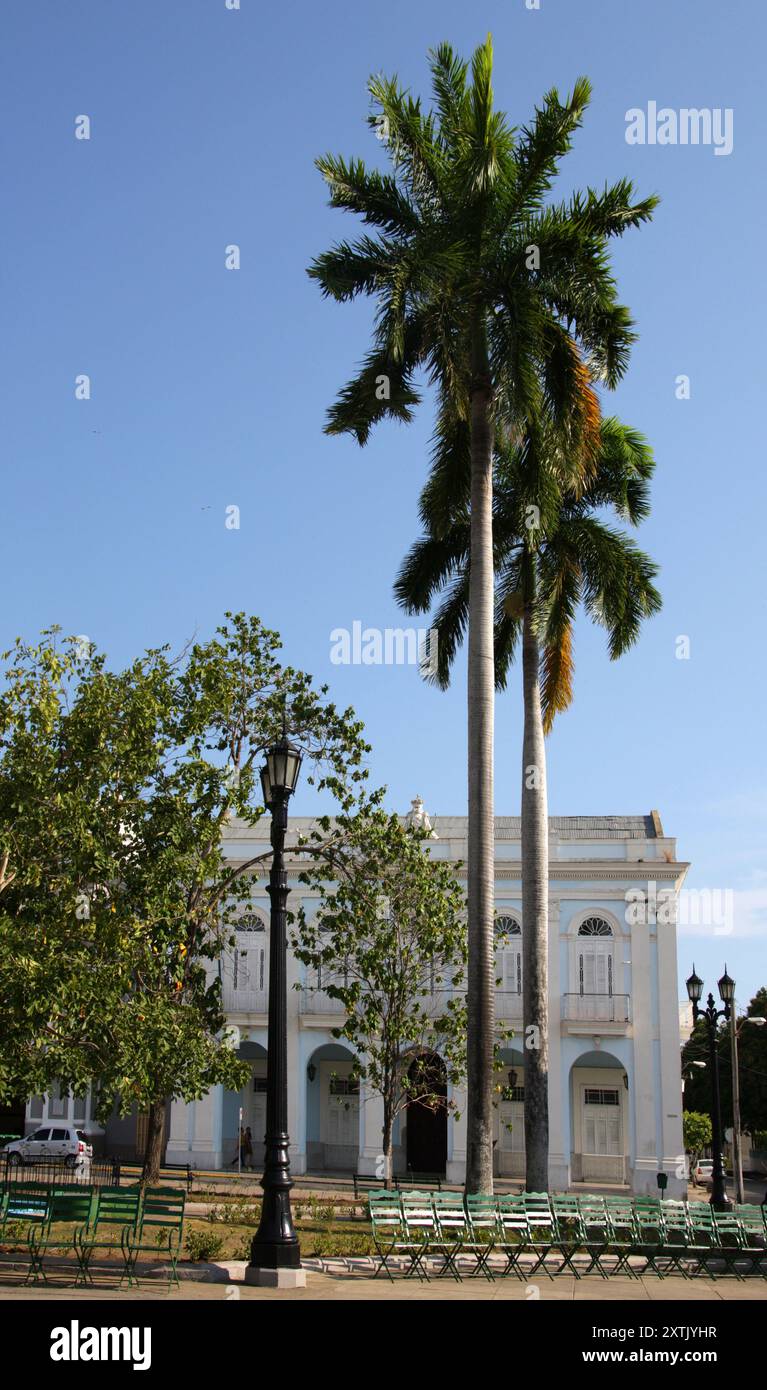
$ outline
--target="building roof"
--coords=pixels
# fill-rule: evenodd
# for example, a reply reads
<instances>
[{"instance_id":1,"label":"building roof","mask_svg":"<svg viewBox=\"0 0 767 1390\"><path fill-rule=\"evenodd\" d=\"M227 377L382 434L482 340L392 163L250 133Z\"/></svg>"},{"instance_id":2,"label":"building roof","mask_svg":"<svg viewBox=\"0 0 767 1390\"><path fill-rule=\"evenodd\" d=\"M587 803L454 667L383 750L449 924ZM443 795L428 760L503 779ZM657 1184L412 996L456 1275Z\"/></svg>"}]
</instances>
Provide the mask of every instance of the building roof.
<instances>
[{"instance_id":1,"label":"building roof","mask_svg":"<svg viewBox=\"0 0 767 1390\"><path fill-rule=\"evenodd\" d=\"M549 829L557 833L560 839L575 840L622 840L663 838L663 830L657 810L646 815L549 816ZM518 838L520 834L521 817L495 817L496 834L498 838Z\"/></svg>"},{"instance_id":2,"label":"building roof","mask_svg":"<svg viewBox=\"0 0 767 1390\"><path fill-rule=\"evenodd\" d=\"M651 840L666 838L658 812L654 810L648 814L628 815L549 816L549 828L561 841L603 841ZM467 816L443 816L431 814L430 824L439 837L446 838L465 835L468 823ZM495 839L500 840L515 840L520 838L522 819L518 816L495 816ZM265 817L254 827L248 827L245 822L234 820L227 834L230 839L235 828L247 838L269 838L269 819ZM291 829L303 831L316 823L310 817L291 817Z\"/></svg>"}]
</instances>

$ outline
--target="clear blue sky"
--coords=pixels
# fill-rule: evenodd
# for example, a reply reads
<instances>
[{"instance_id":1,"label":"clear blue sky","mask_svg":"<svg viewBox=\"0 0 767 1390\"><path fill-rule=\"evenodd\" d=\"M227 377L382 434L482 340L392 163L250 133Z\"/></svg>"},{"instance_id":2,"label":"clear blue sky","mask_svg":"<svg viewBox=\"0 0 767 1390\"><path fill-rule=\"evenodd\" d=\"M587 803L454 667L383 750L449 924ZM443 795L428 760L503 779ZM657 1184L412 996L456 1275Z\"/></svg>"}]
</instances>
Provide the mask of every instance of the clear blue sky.
<instances>
[{"instance_id":1,"label":"clear blue sky","mask_svg":"<svg viewBox=\"0 0 767 1390\"><path fill-rule=\"evenodd\" d=\"M147 646L209 633L227 608L250 610L283 633L289 659L331 682L335 697L358 708L373 744L372 773L402 810L417 791L437 814L465 813L465 707L462 670L446 696L421 684L413 668L335 667L328 661L332 628L402 624L390 591L399 560L417 532L416 501L427 467L430 410L409 430L386 424L367 449L322 435L323 412L365 348L371 309L327 305L304 273L309 260L334 239L354 233L353 219L330 211L312 159L328 150L380 160L382 150L365 126L368 74L394 71L417 92L426 89L426 50L446 38L467 55L490 29L495 37L497 103L521 123L550 85L567 91L580 73L593 79L594 100L561 188L628 176L664 199L653 225L626 237L615 256L620 286L641 331L628 377L608 405L649 436L658 457L653 514L642 540L660 564L665 607L626 660L609 664L601 635L581 623L576 638L576 701L549 741L550 810L557 814L659 811L697 885L736 893L735 932L680 936L682 978L693 956L708 985L727 961L743 1003L764 978L767 895L764 706L764 274L764 8L754 2L547 0L531 12L522 0L403 0L276 4L245 0L232 12L222 0L37 0L4 8L2 26L4 214L0 225L3 327L0 343L4 461L0 526L3 644L55 622L100 644L116 665ZM734 151L726 158L707 147L627 146L625 112L648 104L734 109ZM497 813L517 813L521 704L516 686L497 702ZM74 121L82 113L92 118L91 141L74 140ZM91 375L92 400L75 401L74 378ZM241 247L241 270L224 269L224 247ZM691 379L691 400L675 399L675 377ZM223 525L229 504L241 508L240 530ZM690 660L674 657L679 635L690 637Z\"/></svg>"}]
</instances>

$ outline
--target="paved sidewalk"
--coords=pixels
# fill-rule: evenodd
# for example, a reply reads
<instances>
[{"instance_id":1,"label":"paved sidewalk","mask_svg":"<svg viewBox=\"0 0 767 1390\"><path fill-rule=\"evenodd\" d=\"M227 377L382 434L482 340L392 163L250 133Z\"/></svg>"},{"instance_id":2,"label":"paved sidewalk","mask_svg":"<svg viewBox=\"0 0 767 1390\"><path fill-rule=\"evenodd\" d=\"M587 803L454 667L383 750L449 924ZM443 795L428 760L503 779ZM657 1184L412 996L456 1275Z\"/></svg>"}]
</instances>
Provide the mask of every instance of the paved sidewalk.
<instances>
[{"instance_id":1,"label":"paved sidewalk","mask_svg":"<svg viewBox=\"0 0 767 1390\"><path fill-rule=\"evenodd\" d=\"M468 1279L459 1284L450 1279L433 1279L427 1284L398 1278L394 1283L380 1277L374 1280L364 1275L336 1275L308 1272L306 1288L293 1290L262 1289L243 1285L184 1280L180 1288L169 1292L155 1281L143 1281L138 1289L120 1288L117 1283L84 1290L62 1282L27 1287L6 1278L0 1280L0 1300L69 1300L87 1303L102 1301L239 1301L243 1300L318 1301L525 1301L538 1298L542 1301L587 1302L639 1301L653 1303L671 1301L699 1302L767 1301L767 1281L754 1279L748 1281L670 1278L662 1280L650 1275L632 1279L622 1277L573 1279L569 1275L527 1284L515 1279L496 1280Z\"/></svg>"}]
</instances>

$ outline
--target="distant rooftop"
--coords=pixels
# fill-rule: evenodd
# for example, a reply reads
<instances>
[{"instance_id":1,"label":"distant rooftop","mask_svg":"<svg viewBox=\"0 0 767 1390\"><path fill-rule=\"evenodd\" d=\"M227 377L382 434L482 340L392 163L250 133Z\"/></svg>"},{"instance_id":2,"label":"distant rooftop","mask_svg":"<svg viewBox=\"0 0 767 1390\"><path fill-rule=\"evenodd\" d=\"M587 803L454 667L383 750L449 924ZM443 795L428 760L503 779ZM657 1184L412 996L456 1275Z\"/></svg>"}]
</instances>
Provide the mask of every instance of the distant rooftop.
<instances>
[{"instance_id":1,"label":"distant rooftop","mask_svg":"<svg viewBox=\"0 0 767 1390\"><path fill-rule=\"evenodd\" d=\"M664 834L658 811L646 815L549 816L549 830L557 831L559 838L573 840L618 840L663 838ZM495 817L496 832L499 838L517 838L520 834L521 817Z\"/></svg>"},{"instance_id":2,"label":"distant rooftop","mask_svg":"<svg viewBox=\"0 0 767 1390\"><path fill-rule=\"evenodd\" d=\"M648 814L628 815L555 816L549 817L549 827L561 841L619 841L664 839L665 835L658 811L654 810ZM432 814L429 822L439 838L465 835L468 822L467 816L444 816ZM499 840L515 840L521 837L521 821L519 816L495 816L495 838ZM265 817L256 827L247 827L244 822L234 821L228 832L229 837L236 828L242 836L268 837L269 819ZM315 822L310 817L292 817L290 823L293 830L304 830Z\"/></svg>"}]
</instances>

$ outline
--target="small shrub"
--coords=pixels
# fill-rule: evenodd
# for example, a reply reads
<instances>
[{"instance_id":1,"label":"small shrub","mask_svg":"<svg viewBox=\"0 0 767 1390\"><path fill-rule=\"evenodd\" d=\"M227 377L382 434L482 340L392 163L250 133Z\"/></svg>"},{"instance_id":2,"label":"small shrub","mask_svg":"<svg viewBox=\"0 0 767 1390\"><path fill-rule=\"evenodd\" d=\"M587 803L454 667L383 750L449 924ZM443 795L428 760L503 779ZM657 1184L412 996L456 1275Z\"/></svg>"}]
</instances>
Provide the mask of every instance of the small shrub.
<instances>
[{"instance_id":1,"label":"small shrub","mask_svg":"<svg viewBox=\"0 0 767 1390\"><path fill-rule=\"evenodd\" d=\"M216 1260L219 1256L223 1246L223 1238L208 1231L189 1230L186 1237L185 1247L190 1260L194 1262Z\"/></svg>"},{"instance_id":2,"label":"small shrub","mask_svg":"<svg viewBox=\"0 0 767 1390\"><path fill-rule=\"evenodd\" d=\"M3 1231L2 1248L13 1248L22 1241L24 1226L23 1222L19 1221L10 1221L5 1226Z\"/></svg>"},{"instance_id":3,"label":"small shrub","mask_svg":"<svg viewBox=\"0 0 767 1390\"><path fill-rule=\"evenodd\" d=\"M242 1233L240 1237L240 1241L233 1251L231 1258L235 1260L241 1260L250 1261L252 1238L248 1233Z\"/></svg>"},{"instance_id":4,"label":"small shrub","mask_svg":"<svg viewBox=\"0 0 767 1390\"><path fill-rule=\"evenodd\" d=\"M210 1223L217 1224L257 1226L260 1220L261 1210L260 1204L248 1204L240 1201L236 1201L231 1203L221 1204L211 1207L207 1218Z\"/></svg>"}]
</instances>

